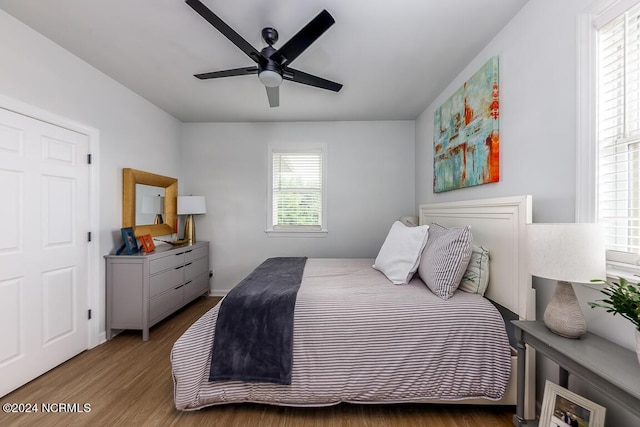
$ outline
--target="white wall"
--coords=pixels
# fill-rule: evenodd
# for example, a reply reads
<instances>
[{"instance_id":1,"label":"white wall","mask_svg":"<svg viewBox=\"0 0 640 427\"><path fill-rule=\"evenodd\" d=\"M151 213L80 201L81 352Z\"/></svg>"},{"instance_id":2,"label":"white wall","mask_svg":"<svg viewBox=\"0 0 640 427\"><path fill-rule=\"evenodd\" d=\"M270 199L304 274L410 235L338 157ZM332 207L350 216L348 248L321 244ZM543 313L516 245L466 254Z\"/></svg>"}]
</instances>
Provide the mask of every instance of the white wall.
<instances>
[{"instance_id":1,"label":"white wall","mask_svg":"<svg viewBox=\"0 0 640 427\"><path fill-rule=\"evenodd\" d=\"M212 284L213 292L219 294L233 287L265 258L276 256L287 256L375 258L393 221L404 215L412 214L415 208L414 189L415 178L414 169L415 138L413 121L394 121L390 122L323 122L182 124L183 162L183 194L204 195L207 201L207 214L196 216L197 238L211 241L212 264L216 271ZM265 234L267 205L267 147L270 142L327 142L328 190L328 236L323 238L269 237Z\"/></svg>"},{"instance_id":2,"label":"white wall","mask_svg":"<svg viewBox=\"0 0 640 427\"><path fill-rule=\"evenodd\" d=\"M523 194L531 194L533 198L533 222L573 222L575 215L576 165L576 138L577 16L590 5L591 0L530 0L514 18L452 82L447 88L416 120L416 199L418 203L473 199ZM442 193L434 194L432 190L433 162L433 112L482 65L493 55L498 55L500 63L500 130L501 182ZM633 326L629 322L601 311L590 309L586 302L601 298L601 294L584 286L574 286L591 330L631 349L634 344ZM607 424L621 426L638 425L638 419L618 407L605 396L588 389L586 385L572 380L570 387L608 407ZM554 288L554 282L534 278L534 286L538 291L537 314L540 319ZM539 356L537 383L540 401L545 378L557 382L557 366Z\"/></svg>"},{"instance_id":3,"label":"white wall","mask_svg":"<svg viewBox=\"0 0 640 427\"><path fill-rule=\"evenodd\" d=\"M180 154L178 140L180 123L174 118L4 12L0 10L0 93L4 96L99 130L99 152L93 153L96 165L99 169L99 194L92 195L99 198L100 226L94 233L99 235L100 242L99 255L100 275L98 284L100 300L100 307L91 307L100 318L100 330L104 331L104 286L105 280L103 255L107 254L122 241L120 236L122 201L122 167L130 167L173 177L179 177Z\"/></svg>"},{"instance_id":4,"label":"white wall","mask_svg":"<svg viewBox=\"0 0 640 427\"><path fill-rule=\"evenodd\" d=\"M533 194L534 216L536 222L557 221L572 221L574 216L575 166L575 79L576 75L575 64L575 21L577 12L588 0L557 1L549 0L531 0L495 39L488 45L426 110L416 121L417 146L416 165L417 176L416 197L419 202L434 202L524 194ZM499 55L500 87L500 129L501 181L497 183L436 194L432 193L433 159L433 112L493 55Z\"/></svg>"}]
</instances>

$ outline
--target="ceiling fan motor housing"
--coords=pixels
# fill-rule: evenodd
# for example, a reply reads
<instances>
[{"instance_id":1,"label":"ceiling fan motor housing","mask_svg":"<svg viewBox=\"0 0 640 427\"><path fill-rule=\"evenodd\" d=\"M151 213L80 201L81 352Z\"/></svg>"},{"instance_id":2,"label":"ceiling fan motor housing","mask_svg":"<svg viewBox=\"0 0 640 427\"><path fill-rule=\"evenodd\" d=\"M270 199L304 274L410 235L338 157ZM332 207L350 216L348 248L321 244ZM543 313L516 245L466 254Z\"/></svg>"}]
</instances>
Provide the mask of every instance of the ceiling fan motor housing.
<instances>
[{"instance_id":1,"label":"ceiling fan motor housing","mask_svg":"<svg viewBox=\"0 0 640 427\"><path fill-rule=\"evenodd\" d=\"M268 87L277 87L281 84L283 79L282 74L282 67L269 57L277 50L270 45L261 50L261 53L263 58L259 63L259 68L258 77L263 84ZM269 42L265 36L265 30L275 30L271 28L265 28L263 31L263 37L265 37L265 41ZM275 35L275 40L277 40L277 31Z\"/></svg>"}]
</instances>

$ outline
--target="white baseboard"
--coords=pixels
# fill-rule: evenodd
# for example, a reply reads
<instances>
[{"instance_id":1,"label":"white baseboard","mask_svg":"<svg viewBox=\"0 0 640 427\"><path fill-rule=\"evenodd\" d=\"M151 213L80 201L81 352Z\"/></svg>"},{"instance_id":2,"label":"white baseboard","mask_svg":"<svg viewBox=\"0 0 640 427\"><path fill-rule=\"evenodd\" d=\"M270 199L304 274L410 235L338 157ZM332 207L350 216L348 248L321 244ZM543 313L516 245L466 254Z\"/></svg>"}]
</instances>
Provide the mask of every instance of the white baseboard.
<instances>
[{"instance_id":1,"label":"white baseboard","mask_svg":"<svg viewBox=\"0 0 640 427\"><path fill-rule=\"evenodd\" d=\"M231 290L210 290L209 295L209 296L214 297L223 297Z\"/></svg>"}]
</instances>

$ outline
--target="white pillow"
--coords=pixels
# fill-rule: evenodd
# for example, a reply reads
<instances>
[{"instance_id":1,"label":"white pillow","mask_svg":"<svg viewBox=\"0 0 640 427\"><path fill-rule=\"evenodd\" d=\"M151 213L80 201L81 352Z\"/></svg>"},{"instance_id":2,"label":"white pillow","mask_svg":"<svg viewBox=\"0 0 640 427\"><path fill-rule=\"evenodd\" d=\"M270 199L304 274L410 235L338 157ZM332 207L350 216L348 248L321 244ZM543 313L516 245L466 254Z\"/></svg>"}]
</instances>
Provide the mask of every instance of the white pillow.
<instances>
[{"instance_id":1,"label":"white pillow","mask_svg":"<svg viewBox=\"0 0 640 427\"><path fill-rule=\"evenodd\" d=\"M399 221L395 221L392 226L381 248L373 266L376 269L380 271L394 284L405 284L409 282L416 271L420 262L421 255L426 244L428 236L428 225L413 227L407 227Z\"/></svg>"},{"instance_id":2,"label":"white pillow","mask_svg":"<svg viewBox=\"0 0 640 427\"><path fill-rule=\"evenodd\" d=\"M476 293L483 296L487 288L489 279L489 250L481 246L476 245L472 245L472 252L468 266L459 285L459 289L471 293Z\"/></svg>"}]
</instances>

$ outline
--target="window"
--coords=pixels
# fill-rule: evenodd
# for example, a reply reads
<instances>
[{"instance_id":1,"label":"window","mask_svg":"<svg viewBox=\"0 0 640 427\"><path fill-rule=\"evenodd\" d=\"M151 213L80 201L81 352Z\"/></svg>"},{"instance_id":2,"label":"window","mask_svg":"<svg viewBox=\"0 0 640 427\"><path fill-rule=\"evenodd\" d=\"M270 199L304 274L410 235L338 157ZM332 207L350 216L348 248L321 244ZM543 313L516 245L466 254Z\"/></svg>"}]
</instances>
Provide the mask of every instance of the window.
<instances>
[{"instance_id":1,"label":"window","mask_svg":"<svg viewBox=\"0 0 640 427\"><path fill-rule=\"evenodd\" d=\"M577 221L596 221L604 225L607 248L607 258L610 263L637 268L640 251L640 4L626 0L600 2L583 23L582 46L579 54L578 97L581 91L589 93L579 104L579 121L578 140L583 143L582 150L591 150L592 155L578 152ZM593 182L588 185L581 183L581 178Z\"/></svg>"},{"instance_id":2,"label":"window","mask_svg":"<svg viewBox=\"0 0 640 427\"><path fill-rule=\"evenodd\" d=\"M639 185L640 159L640 5L636 5L607 23L598 29L597 56L598 60L597 75L598 86L597 137L597 199L598 203L597 221L605 225L607 248L611 252L610 257L623 261L627 254L638 254L640 250L640 189Z\"/></svg>"},{"instance_id":3,"label":"window","mask_svg":"<svg viewBox=\"0 0 640 427\"><path fill-rule=\"evenodd\" d=\"M326 235L326 147L322 145L305 145L293 147L270 146L268 189L269 206L267 232L271 234L292 234L309 233L309 235Z\"/></svg>"}]
</instances>

